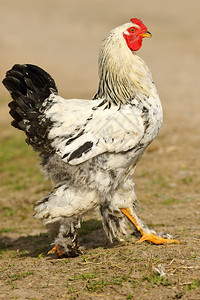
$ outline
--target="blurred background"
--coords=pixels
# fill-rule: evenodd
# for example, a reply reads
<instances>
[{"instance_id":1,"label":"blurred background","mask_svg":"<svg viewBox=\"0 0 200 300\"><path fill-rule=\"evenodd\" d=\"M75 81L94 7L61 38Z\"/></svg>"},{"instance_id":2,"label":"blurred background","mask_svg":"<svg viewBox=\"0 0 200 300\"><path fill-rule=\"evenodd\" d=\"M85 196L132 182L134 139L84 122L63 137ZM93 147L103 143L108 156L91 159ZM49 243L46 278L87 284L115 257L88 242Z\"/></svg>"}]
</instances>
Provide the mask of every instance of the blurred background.
<instances>
[{"instance_id":1,"label":"blurred background","mask_svg":"<svg viewBox=\"0 0 200 300\"><path fill-rule=\"evenodd\" d=\"M0 0L0 60L0 78L2 79L6 71L15 63L30 63L38 65L47 70L56 80L60 93L66 97L92 97L96 90L98 82L97 69L98 52L101 41L111 29L127 22L132 17L140 17L154 37L150 40L145 40L142 48L138 54L146 61L150 68L164 104L178 102L180 107L178 114L181 114L183 97L188 102L191 109L197 99L197 88L199 81L199 72L200 40L199 36L200 20L199 14L200 4L198 0L170 0L166 2L155 0L148 1L142 0L138 1L130 0L72 0L43 0L39 1L21 0ZM1 95L7 95L6 91L1 84L0 89Z\"/></svg>"}]
</instances>

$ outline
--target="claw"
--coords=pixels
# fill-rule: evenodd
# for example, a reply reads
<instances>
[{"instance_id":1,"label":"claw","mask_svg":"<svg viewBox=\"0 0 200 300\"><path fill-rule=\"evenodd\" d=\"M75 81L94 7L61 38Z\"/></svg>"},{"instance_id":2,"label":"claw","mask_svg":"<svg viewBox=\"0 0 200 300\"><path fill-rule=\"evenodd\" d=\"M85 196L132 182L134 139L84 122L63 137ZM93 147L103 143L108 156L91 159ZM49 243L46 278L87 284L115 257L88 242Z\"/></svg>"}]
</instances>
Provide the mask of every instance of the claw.
<instances>
[{"instance_id":1,"label":"claw","mask_svg":"<svg viewBox=\"0 0 200 300\"><path fill-rule=\"evenodd\" d=\"M174 239L169 239L160 237L155 235L156 234L150 233L152 234L143 233L143 234L139 241L137 242L140 243L144 241L146 241L150 243L159 244L178 244L179 242L178 240Z\"/></svg>"},{"instance_id":2,"label":"claw","mask_svg":"<svg viewBox=\"0 0 200 300\"><path fill-rule=\"evenodd\" d=\"M59 249L59 245L55 245L47 254L49 255L54 254L56 253L58 258L64 257L63 256L63 252Z\"/></svg>"}]
</instances>

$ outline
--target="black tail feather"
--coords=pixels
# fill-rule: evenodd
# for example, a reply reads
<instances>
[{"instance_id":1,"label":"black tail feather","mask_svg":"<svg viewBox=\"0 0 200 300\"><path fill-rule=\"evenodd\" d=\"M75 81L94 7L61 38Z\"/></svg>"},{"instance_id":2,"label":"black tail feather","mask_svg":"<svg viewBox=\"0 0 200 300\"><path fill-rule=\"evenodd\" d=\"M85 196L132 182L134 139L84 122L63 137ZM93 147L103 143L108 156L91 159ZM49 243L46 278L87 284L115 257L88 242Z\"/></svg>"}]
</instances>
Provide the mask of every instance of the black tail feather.
<instances>
[{"instance_id":1,"label":"black tail feather","mask_svg":"<svg viewBox=\"0 0 200 300\"><path fill-rule=\"evenodd\" d=\"M27 142L33 146L35 150L42 151L42 145L46 146L45 145L45 135L47 134L48 126L48 121L42 123L40 122L42 113L42 103L52 94L57 94L58 92L56 85L52 77L46 72L42 69L34 65L28 64L21 65L17 64L13 66L13 68L6 73L6 76L3 81L4 85L10 93L13 101L9 103L10 110L9 114L13 117L12 126L21 130L25 131L28 137Z\"/></svg>"}]
</instances>

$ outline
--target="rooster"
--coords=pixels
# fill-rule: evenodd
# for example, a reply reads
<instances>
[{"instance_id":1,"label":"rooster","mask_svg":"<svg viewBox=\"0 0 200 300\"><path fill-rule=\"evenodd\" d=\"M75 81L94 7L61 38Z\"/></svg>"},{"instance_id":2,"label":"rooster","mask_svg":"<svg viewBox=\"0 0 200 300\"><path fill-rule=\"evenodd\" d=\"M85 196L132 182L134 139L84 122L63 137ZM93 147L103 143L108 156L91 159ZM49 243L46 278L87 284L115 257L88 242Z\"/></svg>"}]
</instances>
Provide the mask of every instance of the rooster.
<instances>
[{"instance_id":1,"label":"rooster","mask_svg":"<svg viewBox=\"0 0 200 300\"><path fill-rule=\"evenodd\" d=\"M93 101L80 99L64 99L58 95L58 91L55 83L51 76L42 69L34 65L28 64L21 65L17 64L7 72L3 83L10 93L13 101L9 103L10 113L13 118L12 125L25 132L27 137L26 142L32 146L39 154L43 171L55 184L55 188L46 196L34 204L35 218L42 219L45 225L59 229L59 234L55 239L50 254L56 253L58 257L64 257L75 256L81 253L77 240L77 230L84 215L92 209L99 208L104 229L111 242L114 237L120 239L127 231L127 218L132 222L137 230L141 235L139 242L146 241L157 244L174 243L179 243L169 235L159 234L148 228L136 213L137 202L132 175L146 147L155 139L162 125L162 108L159 97L150 72L146 64L136 53L141 47L144 37L150 38L152 36L140 19L132 18L129 22L112 30L102 42L99 57L99 86Z\"/></svg>"}]
</instances>

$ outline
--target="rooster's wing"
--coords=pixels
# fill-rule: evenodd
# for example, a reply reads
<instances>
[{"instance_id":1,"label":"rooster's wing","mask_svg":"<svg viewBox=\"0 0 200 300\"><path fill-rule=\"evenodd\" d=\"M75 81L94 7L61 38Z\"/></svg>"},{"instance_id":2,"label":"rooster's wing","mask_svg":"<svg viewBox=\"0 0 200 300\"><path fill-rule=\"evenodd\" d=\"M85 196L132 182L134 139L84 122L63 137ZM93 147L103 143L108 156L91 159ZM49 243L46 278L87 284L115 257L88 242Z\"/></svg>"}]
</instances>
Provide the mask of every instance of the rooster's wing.
<instances>
[{"instance_id":1,"label":"rooster's wing","mask_svg":"<svg viewBox=\"0 0 200 300\"><path fill-rule=\"evenodd\" d=\"M113 153L124 152L129 150L137 146L144 134L144 121L142 117L142 113L140 109L129 105L124 106L120 109L116 106L112 106L108 109L106 102L102 100L97 100L93 101L87 100L78 100L74 99L70 100L66 100L58 96L54 96L51 106L45 113L47 119L49 119L52 123L52 127L49 133L48 138L50 139L51 145L59 156L61 156L63 161L73 165L79 164L105 152Z\"/></svg>"}]
</instances>

